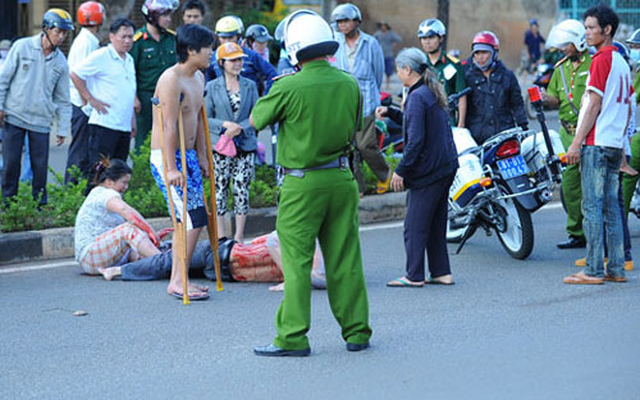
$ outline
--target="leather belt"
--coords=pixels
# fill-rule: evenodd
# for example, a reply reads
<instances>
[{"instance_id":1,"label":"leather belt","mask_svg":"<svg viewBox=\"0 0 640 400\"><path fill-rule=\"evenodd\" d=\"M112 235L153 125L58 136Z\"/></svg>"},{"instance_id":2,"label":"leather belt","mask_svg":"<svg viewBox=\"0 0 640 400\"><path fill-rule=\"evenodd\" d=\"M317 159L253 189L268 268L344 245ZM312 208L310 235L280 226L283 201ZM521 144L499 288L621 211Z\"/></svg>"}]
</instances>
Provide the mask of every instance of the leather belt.
<instances>
[{"instance_id":1,"label":"leather belt","mask_svg":"<svg viewBox=\"0 0 640 400\"><path fill-rule=\"evenodd\" d=\"M349 164L347 156L342 155L336 159L328 163L314 167L302 169L292 169L284 168L285 174L300 178L304 178L306 172L317 170L320 170L338 168L344 170L348 168Z\"/></svg>"}]
</instances>

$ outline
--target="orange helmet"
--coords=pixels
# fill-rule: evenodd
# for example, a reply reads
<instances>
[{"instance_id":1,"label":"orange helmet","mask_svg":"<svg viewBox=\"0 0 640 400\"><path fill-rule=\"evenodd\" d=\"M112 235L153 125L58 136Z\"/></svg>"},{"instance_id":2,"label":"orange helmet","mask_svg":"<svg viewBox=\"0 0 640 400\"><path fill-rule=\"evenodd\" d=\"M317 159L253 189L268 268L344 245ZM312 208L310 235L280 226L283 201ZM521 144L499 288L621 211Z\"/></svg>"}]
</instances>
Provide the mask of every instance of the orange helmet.
<instances>
[{"instance_id":1,"label":"orange helmet","mask_svg":"<svg viewBox=\"0 0 640 400\"><path fill-rule=\"evenodd\" d=\"M232 42L228 42L221 45L217 48L216 53L216 57L218 61L223 60L227 60L247 57L242 48L237 44Z\"/></svg>"},{"instance_id":2,"label":"orange helmet","mask_svg":"<svg viewBox=\"0 0 640 400\"><path fill-rule=\"evenodd\" d=\"M77 12L77 19L80 26L97 26L103 24L104 12L104 6L100 3L93 1L88 1L80 5Z\"/></svg>"}]
</instances>

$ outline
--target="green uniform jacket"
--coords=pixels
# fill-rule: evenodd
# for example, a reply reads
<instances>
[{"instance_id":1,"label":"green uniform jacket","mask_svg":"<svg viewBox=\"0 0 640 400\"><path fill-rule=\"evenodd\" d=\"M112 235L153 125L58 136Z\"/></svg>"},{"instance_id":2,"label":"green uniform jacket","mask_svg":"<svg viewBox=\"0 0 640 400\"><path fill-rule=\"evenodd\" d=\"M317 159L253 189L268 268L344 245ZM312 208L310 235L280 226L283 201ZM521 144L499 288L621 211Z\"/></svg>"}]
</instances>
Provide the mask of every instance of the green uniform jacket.
<instances>
[{"instance_id":1,"label":"green uniform jacket","mask_svg":"<svg viewBox=\"0 0 640 400\"><path fill-rule=\"evenodd\" d=\"M557 63L551 79L547 89L549 95L559 99L560 103L559 112L559 119L571 125L577 125L578 117L573 110L565 93L560 68L563 69L567 87L572 97L572 102L579 111L581 99L585 91L590 67L592 60L589 54L586 52L580 56L580 64L575 70L572 62L566 57L561 60Z\"/></svg>"},{"instance_id":2,"label":"green uniform jacket","mask_svg":"<svg viewBox=\"0 0 640 400\"><path fill-rule=\"evenodd\" d=\"M175 33L172 31L168 31L161 33L160 41L157 41L147 32L146 23L142 28L137 31L134 36L134 43L130 53L133 57L135 66L138 91L154 92L156 84L161 74L168 68L174 65L177 61Z\"/></svg>"},{"instance_id":3,"label":"green uniform jacket","mask_svg":"<svg viewBox=\"0 0 640 400\"><path fill-rule=\"evenodd\" d=\"M467 87L464 72L461 63L454 57L443 53L439 59L434 65L427 55L427 63L436 71L438 78L443 85L447 96L450 96L461 91Z\"/></svg>"},{"instance_id":4,"label":"green uniform jacket","mask_svg":"<svg viewBox=\"0 0 640 400\"><path fill-rule=\"evenodd\" d=\"M267 95L259 100L252 111L253 122L257 130L261 130L280 121L278 135L277 163L285 168L296 169L310 168L329 163L342 155L351 143L357 117L359 92L357 81L351 75L330 66L329 62L323 60L306 63L301 71L293 75L286 76L276 81Z\"/></svg>"}]
</instances>

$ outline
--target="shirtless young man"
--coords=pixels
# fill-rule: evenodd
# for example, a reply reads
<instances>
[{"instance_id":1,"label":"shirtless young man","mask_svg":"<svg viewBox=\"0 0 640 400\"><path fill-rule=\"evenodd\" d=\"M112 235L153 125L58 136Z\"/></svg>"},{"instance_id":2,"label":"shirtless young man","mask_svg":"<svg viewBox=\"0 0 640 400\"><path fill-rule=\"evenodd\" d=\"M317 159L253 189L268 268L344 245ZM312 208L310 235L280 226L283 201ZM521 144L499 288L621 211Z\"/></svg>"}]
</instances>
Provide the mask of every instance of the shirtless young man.
<instances>
[{"instance_id":1,"label":"shirtless young man","mask_svg":"<svg viewBox=\"0 0 640 400\"><path fill-rule=\"evenodd\" d=\"M180 27L176 34L178 63L164 72L159 78L154 96L159 99L164 127L164 144L160 140L160 135L158 114L154 112L151 145L151 167L153 175L159 187L167 200L167 192L164 181L162 147L166 151L167 169L167 179L170 186L177 218L182 221L182 191L185 186L187 190L187 253L186 268L188 272L192 255L202 228L207 222L202 186L202 177L208 177L208 168L205 144L205 132L199 114L203 101L205 80L201 70L207 68L213 52L212 46L214 39L212 32L200 25L188 24ZM178 258L178 252L173 252L171 277L167 290L171 296L183 298L182 279L189 279L183 276ZM182 108L186 152L187 178L185 182L182 170L178 132L178 116ZM193 300L202 300L208 298L208 288L189 285L189 297Z\"/></svg>"}]
</instances>

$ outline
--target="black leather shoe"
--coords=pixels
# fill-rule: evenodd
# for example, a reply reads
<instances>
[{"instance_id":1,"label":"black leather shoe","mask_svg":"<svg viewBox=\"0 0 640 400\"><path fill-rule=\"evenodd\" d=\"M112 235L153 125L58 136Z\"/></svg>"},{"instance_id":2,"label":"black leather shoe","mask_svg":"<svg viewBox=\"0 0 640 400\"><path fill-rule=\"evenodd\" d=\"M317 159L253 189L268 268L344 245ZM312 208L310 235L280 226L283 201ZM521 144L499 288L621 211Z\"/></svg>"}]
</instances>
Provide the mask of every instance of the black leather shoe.
<instances>
[{"instance_id":1,"label":"black leather shoe","mask_svg":"<svg viewBox=\"0 0 640 400\"><path fill-rule=\"evenodd\" d=\"M302 357L309 356L311 352L310 348L303 349L299 350L288 350L280 348L272 344L266 346L262 346L254 348L254 354L259 356L278 357L292 356L293 357Z\"/></svg>"},{"instance_id":2,"label":"black leather shoe","mask_svg":"<svg viewBox=\"0 0 640 400\"><path fill-rule=\"evenodd\" d=\"M570 236L566 241L558 243L557 246L560 249L564 249L585 248L586 246L586 241L583 239Z\"/></svg>"},{"instance_id":3,"label":"black leather shoe","mask_svg":"<svg viewBox=\"0 0 640 400\"><path fill-rule=\"evenodd\" d=\"M368 342L367 342L363 344L351 343L347 342L346 345L346 349L351 352L356 352L364 350L370 347L370 343Z\"/></svg>"}]
</instances>

